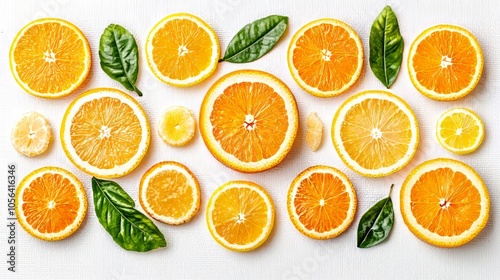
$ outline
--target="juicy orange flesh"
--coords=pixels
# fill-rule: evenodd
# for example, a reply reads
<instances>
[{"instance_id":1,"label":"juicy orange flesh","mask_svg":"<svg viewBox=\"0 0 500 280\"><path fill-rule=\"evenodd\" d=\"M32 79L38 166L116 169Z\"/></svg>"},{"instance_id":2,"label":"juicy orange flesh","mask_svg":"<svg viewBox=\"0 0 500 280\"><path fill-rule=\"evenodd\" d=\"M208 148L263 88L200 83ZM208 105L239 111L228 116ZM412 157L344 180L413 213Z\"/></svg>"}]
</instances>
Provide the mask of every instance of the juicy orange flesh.
<instances>
[{"instance_id":1,"label":"juicy orange flesh","mask_svg":"<svg viewBox=\"0 0 500 280\"><path fill-rule=\"evenodd\" d=\"M165 170L160 172L150 179L146 192L146 198L149 205L156 214L163 216L172 217L177 219L185 216L192 207L195 202L193 199L193 190L184 174L174 170Z\"/></svg>"},{"instance_id":2,"label":"juicy orange flesh","mask_svg":"<svg viewBox=\"0 0 500 280\"><path fill-rule=\"evenodd\" d=\"M75 221L80 207L80 202L77 195L76 187L66 178L59 174L50 173L46 173L32 181L29 186L22 194L23 203L22 210L26 218L26 222L32 227L42 233L56 233L65 229Z\"/></svg>"},{"instance_id":3,"label":"juicy orange flesh","mask_svg":"<svg viewBox=\"0 0 500 280\"><path fill-rule=\"evenodd\" d=\"M242 82L230 86L214 101L213 110L210 116L210 120L213 127L212 131L216 141L220 144L222 149L226 152L233 155L241 161L246 162L257 162L263 159L268 159L277 153L285 138L288 127L288 116L283 98L278 94L269 86L263 83Z\"/></svg>"},{"instance_id":4,"label":"juicy orange flesh","mask_svg":"<svg viewBox=\"0 0 500 280\"><path fill-rule=\"evenodd\" d=\"M292 59L294 67L298 70L298 74L306 84L322 91L333 91L342 89L347 84L351 81L358 67L358 61L359 51L355 40L351 38L349 32L342 27L324 23L310 28L297 40Z\"/></svg>"},{"instance_id":5,"label":"juicy orange flesh","mask_svg":"<svg viewBox=\"0 0 500 280\"><path fill-rule=\"evenodd\" d=\"M300 221L306 229L320 233L328 232L339 227L344 222L347 217L347 213L350 207L350 196L346 191L346 187L340 179L332 174L326 173L314 173L301 181L294 199L293 204ZM325 204L321 207L321 201Z\"/></svg>"},{"instance_id":6,"label":"juicy orange flesh","mask_svg":"<svg viewBox=\"0 0 500 280\"><path fill-rule=\"evenodd\" d=\"M152 42L153 47L152 54L152 58L158 69L163 75L172 79L183 80L196 76L209 67L211 61L213 44L208 33L196 23L187 19L174 19L166 23L154 36Z\"/></svg>"},{"instance_id":7,"label":"juicy orange flesh","mask_svg":"<svg viewBox=\"0 0 500 280\"><path fill-rule=\"evenodd\" d=\"M394 165L398 161L403 158L408 151L412 136L410 119L397 105L390 101L378 99L367 99L351 107L347 113L340 129L340 133L345 150L351 158L364 168L373 170Z\"/></svg>"},{"instance_id":8,"label":"juicy orange flesh","mask_svg":"<svg viewBox=\"0 0 500 280\"><path fill-rule=\"evenodd\" d=\"M125 164L137 153L142 137L142 128L139 120L130 106L121 102L118 98L105 97L92 100L82 105L74 116L70 130L71 144L75 150L79 158L93 166L99 167L101 169L110 169L116 166Z\"/></svg>"},{"instance_id":9,"label":"juicy orange flesh","mask_svg":"<svg viewBox=\"0 0 500 280\"><path fill-rule=\"evenodd\" d=\"M215 202L212 214L214 227L218 235L222 237L231 244L246 245L255 241L261 236L265 227L268 222L268 211L270 211L263 198L255 191L248 188L232 188L225 191L219 196Z\"/></svg>"},{"instance_id":10,"label":"juicy orange flesh","mask_svg":"<svg viewBox=\"0 0 500 280\"><path fill-rule=\"evenodd\" d=\"M472 45L470 39L459 33L446 30L444 31L436 31L432 33L420 42L413 57L413 64L416 74L416 78L420 84L429 90L442 94L448 94L458 92L469 85L473 79L478 62L477 57L477 52Z\"/></svg>"},{"instance_id":11,"label":"juicy orange flesh","mask_svg":"<svg viewBox=\"0 0 500 280\"><path fill-rule=\"evenodd\" d=\"M454 113L447 117L443 120L440 126L440 135L444 140L447 145L458 149L462 149L471 147L475 144L476 140L479 136L479 127L477 121L469 115L464 114L460 113Z\"/></svg>"},{"instance_id":12,"label":"juicy orange flesh","mask_svg":"<svg viewBox=\"0 0 500 280\"><path fill-rule=\"evenodd\" d=\"M31 151L38 151L43 149L47 144L50 139L48 137L49 131L45 120L41 117L37 115L32 115L28 116L25 116L16 126L14 130L14 139L16 147L21 147L24 149Z\"/></svg>"},{"instance_id":13,"label":"juicy orange flesh","mask_svg":"<svg viewBox=\"0 0 500 280\"><path fill-rule=\"evenodd\" d=\"M413 215L419 224L430 231L442 236L450 236L459 235L470 228L473 223L478 219L481 209L481 198L478 190L472 183L463 173L447 168L441 168L427 172L422 175L416 183L412 187L410 196L411 202L411 210Z\"/></svg>"},{"instance_id":14,"label":"juicy orange flesh","mask_svg":"<svg viewBox=\"0 0 500 280\"><path fill-rule=\"evenodd\" d=\"M85 63L86 59L85 44L78 34L70 28L59 23L50 22L32 26L26 31L19 40L16 47L13 52L16 72L17 72L21 81L34 91L42 93L57 93L71 88L80 78L86 67Z\"/></svg>"}]
</instances>

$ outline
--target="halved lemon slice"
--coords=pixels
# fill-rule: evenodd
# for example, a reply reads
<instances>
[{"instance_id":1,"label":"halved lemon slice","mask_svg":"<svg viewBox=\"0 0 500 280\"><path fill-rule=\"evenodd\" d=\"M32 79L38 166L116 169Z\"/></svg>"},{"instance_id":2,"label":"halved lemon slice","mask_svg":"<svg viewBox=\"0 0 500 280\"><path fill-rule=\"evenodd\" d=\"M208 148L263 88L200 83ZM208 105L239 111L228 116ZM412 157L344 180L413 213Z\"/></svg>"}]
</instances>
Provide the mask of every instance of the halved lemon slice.
<instances>
[{"instance_id":1,"label":"halved lemon slice","mask_svg":"<svg viewBox=\"0 0 500 280\"><path fill-rule=\"evenodd\" d=\"M436 135L439 143L446 149L457 154L466 154L475 151L480 145L484 137L485 131L483 122L477 114L469 109L460 108L456 108L447 111L441 115L437 122L436 129Z\"/></svg>"}]
</instances>

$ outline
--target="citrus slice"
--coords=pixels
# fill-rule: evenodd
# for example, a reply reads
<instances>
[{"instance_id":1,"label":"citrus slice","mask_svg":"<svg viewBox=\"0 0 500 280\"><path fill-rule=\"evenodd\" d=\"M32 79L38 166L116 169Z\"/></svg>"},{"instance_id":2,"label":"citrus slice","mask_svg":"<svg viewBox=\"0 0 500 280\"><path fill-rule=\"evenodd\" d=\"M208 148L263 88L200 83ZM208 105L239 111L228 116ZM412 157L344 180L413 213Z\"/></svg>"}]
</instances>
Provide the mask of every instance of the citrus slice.
<instances>
[{"instance_id":1,"label":"citrus slice","mask_svg":"<svg viewBox=\"0 0 500 280\"><path fill-rule=\"evenodd\" d=\"M342 104L335 115L332 125L332 137L335 148L341 159L348 167L362 175L372 177L379 177L391 174L403 168L413 157L416 151L419 140L418 122L412 110L404 100L393 94L385 91L369 90L352 96Z\"/></svg>"},{"instance_id":2,"label":"citrus slice","mask_svg":"<svg viewBox=\"0 0 500 280\"><path fill-rule=\"evenodd\" d=\"M188 143L194 136L195 132L196 122L193 113L188 109L184 107L180 106L173 106L164 111L159 120L158 125L158 133L164 142L170 145L177 146L182 146Z\"/></svg>"},{"instance_id":3,"label":"citrus slice","mask_svg":"<svg viewBox=\"0 0 500 280\"><path fill-rule=\"evenodd\" d=\"M46 151L52 138L52 134L51 127L47 119L42 115L36 112L29 112L24 114L16 124L12 131L11 137L11 141L15 149L22 154L30 157L40 155Z\"/></svg>"},{"instance_id":4,"label":"citrus slice","mask_svg":"<svg viewBox=\"0 0 500 280\"><path fill-rule=\"evenodd\" d=\"M298 112L294 96L285 84L273 75L264 72L253 70L239 70L228 74L220 78L209 90L202 103L200 111L200 132L207 147L214 156L222 163L236 170L244 172L259 172L275 166L281 162L290 150L296 137L298 126Z\"/></svg>"},{"instance_id":5,"label":"citrus slice","mask_svg":"<svg viewBox=\"0 0 500 280\"><path fill-rule=\"evenodd\" d=\"M337 19L325 18L313 21L307 24L298 30L293 37L289 45L287 58L289 69L293 78L301 88L313 95L320 97L330 97L338 95L348 90L357 80L360 76L363 64L363 46L358 34L347 24Z\"/></svg>"},{"instance_id":6,"label":"citrus slice","mask_svg":"<svg viewBox=\"0 0 500 280\"><path fill-rule=\"evenodd\" d=\"M323 125L316 112L312 112L314 113L310 113L306 119L307 130L306 137L306 142L312 151L316 151L319 147L321 143L322 139L323 131Z\"/></svg>"},{"instance_id":7,"label":"citrus slice","mask_svg":"<svg viewBox=\"0 0 500 280\"><path fill-rule=\"evenodd\" d=\"M437 100L455 100L463 97L470 93L476 86L481 76L484 62L482 51L480 46L474 35L462 27L451 25L437 25L423 31L414 41L410 48L408 60L408 69L411 80L416 89L428 97Z\"/></svg>"},{"instance_id":8,"label":"citrus slice","mask_svg":"<svg viewBox=\"0 0 500 280\"><path fill-rule=\"evenodd\" d=\"M97 88L80 95L70 104L64 115L61 127L61 141L64 152L70 161L81 170L91 175L101 178L115 178L123 176L129 173L138 166L148 149L150 141L150 127L144 111L136 100L119 90L107 88Z\"/></svg>"},{"instance_id":9,"label":"citrus slice","mask_svg":"<svg viewBox=\"0 0 500 280\"><path fill-rule=\"evenodd\" d=\"M73 174L66 170L58 167L43 167L32 172L23 179L17 188L16 195L15 211L17 219L24 230L33 236L40 239L48 241L54 241L66 238L78 229L82 222L86 214L87 208L87 199L85 190L81 182Z\"/></svg>"},{"instance_id":10,"label":"citrus slice","mask_svg":"<svg viewBox=\"0 0 500 280\"><path fill-rule=\"evenodd\" d=\"M287 204L288 213L291 220L296 229L306 236L315 239L326 239L333 238L341 234L349 227L353 220L357 207L357 198L355 190L349 179L340 171L332 167L317 165L306 169L297 176L293 181L288 191Z\"/></svg>"},{"instance_id":11,"label":"citrus slice","mask_svg":"<svg viewBox=\"0 0 500 280\"><path fill-rule=\"evenodd\" d=\"M91 66L91 54L88 42L83 33L73 24L64 20L55 18L43 18L32 22L23 27L16 36L11 46L9 59L11 70L16 81L25 91L33 95L45 98L58 98L70 94L80 86L89 74Z\"/></svg>"},{"instance_id":12,"label":"citrus slice","mask_svg":"<svg viewBox=\"0 0 500 280\"><path fill-rule=\"evenodd\" d=\"M472 240L485 226L489 217L490 201L488 190L481 178L475 170L466 164L456 160L442 158L427 161L416 167L406 179L401 189L400 202L401 212L405 223L413 234L422 240L433 245L443 247L454 247L462 245Z\"/></svg>"},{"instance_id":13,"label":"citrus slice","mask_svg":"<svg viewBox=\"0 0 500 280\"><path fill-rule=\"evenodd\" d=\"M447 111L441 115L437 122L436 135L439 143L446 149L457 154L466 154L475 151L480 145L484 137L484 125L482 121L476 113L468 109L460 108L456 108Z\"/></svg>"},{"instance_id":14,"label":"citrus slice","mask_svg":"<svg viewBox=\"0 0 500 280\"><path fill-rule=\"evenodd\" d=\"M193 15L185 13L178 13L167 16L155 25L148 35L145 48L148 64L151 70L156 77L163 82L173 86L184 87L196 84L202 81L211 75L216 69L220 55L220 47L218 39L213 29L205 22L201 19Z\"/></svg>"},{"instance_id":15,"label":"citrus slice","mask_svg":"<svg viewBox=\"0 0 500 280\"><path fill-rule=\"evenodd\" d=\"M265 242L272 230L274 223L275 214L273 201L265 189L255 183L244 181L232 181L224 184L214 191L208 203L207 208L206 217L208 228L212 236L219 244L228 249L241 252L255 249Z\"/></svg>"},{"instance_id":16,"label":"citrus slice","mask_svg":"<svg viewBox=\"0 0 500 280\"><path fill-rule=\"evenodd\" d=\"M195 216L199 209L200 205L200 188L197 179L187 167L180 163L171 161L167 161L158 163L151 167L142 177L139 189L139 200L142 207L150 216L157 220L170 225L177 225L185 223L189 221Z\"/></svg>"}]
</instances>

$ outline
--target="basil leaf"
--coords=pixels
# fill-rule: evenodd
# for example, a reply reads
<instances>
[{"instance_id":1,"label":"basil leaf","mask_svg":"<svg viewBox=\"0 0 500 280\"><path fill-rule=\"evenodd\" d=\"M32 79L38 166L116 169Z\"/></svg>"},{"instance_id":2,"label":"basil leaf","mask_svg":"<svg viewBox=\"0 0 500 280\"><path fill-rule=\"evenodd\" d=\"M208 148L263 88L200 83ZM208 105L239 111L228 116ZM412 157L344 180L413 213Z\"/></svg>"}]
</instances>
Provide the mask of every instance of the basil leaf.
<instances>
[{"instance_id":1,"label":"basil leaf","mask_svg":"<svg viewBox=\"0 0 500 280\"><path fill-rule=\"evenodd\" d=\"M116 183L112 181L103 180L92 177L92 184L95 212L98 219L101 224L112 237L116 243L126 250L143 252L166 246L166 242L163 235L152 221L143 214L134 208L135 204L132 198Z\"/></svg>"},{"instance_id":2,"label":"basil leaf","mask_svg":"<svg viewBox=\"0 0 500 280\"><path fill-rule=\"evenodd\" d=\"M142 92L135 86L139 69L138 48L135 39L131 33L120 25L110 24L104 31L100 38L99 53L101 67L106 74L113 79L119 82L127 89L135 92L140 96L142 96Z\"/></svg>"},{"instance_id":3,"label":"basil leaf","mask_svg":"<svg viewBox=\"0 0 500 280\"><path fill-rule=\"evenodd\" d=\"M224 57L219 61L226 61L234 63L245 63L255 61L267 53L273 48L284 33L287 27L289 17L277 15L272 15L267 17L257 20L244 26L233 38L230 42L227 48Z\"/></svg>"},{"instance_id":4,"label":"basil leaf","mask_svg":"<svg viewBox=\"0 0 500 280\"><path fill-rule=\"evenodd\" d=\"M399 29L397 18L390 6L386 6L382 11L374 22L371 28L369 44L370 46L370 56L369 60L371 69L377 78L388 88L393 84L399 72L403 56L404 42Z\"/></svg>"},{"instance_id":5,"label":"basil leaf","mask_svg":"<svg viewBox=\"0 0 500 280\"><path fill-rule=\"evenodd\" d=\"M390 195L386 198L381 200L369 209L362 217L358 225L357 240L357 244L358 248L367 248L372 247L380 243L386 239L390 233L392 229L394 221L394 212L391 198ZM394 185L391 186L391 192Z\"/></svg>"}]
</instances>

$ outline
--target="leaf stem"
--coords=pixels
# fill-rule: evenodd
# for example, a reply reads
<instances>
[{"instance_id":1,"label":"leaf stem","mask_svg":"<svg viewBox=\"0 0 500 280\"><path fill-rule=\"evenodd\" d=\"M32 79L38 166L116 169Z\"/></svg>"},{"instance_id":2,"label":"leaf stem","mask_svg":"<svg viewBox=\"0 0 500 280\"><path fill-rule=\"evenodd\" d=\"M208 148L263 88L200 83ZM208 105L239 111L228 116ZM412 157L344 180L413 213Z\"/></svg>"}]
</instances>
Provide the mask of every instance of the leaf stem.
<instances>
[{"instance_id":1,"label":"leaf stem","mask_svg":"<svg viewBox=\"0 0 500 280\"><path fill-rule=\"evenodd\" d=\"M393 191L394 184L392 184L390 188L389 194L388 197L391 197L392 189Z\"/></svg>"}]
</instances>

